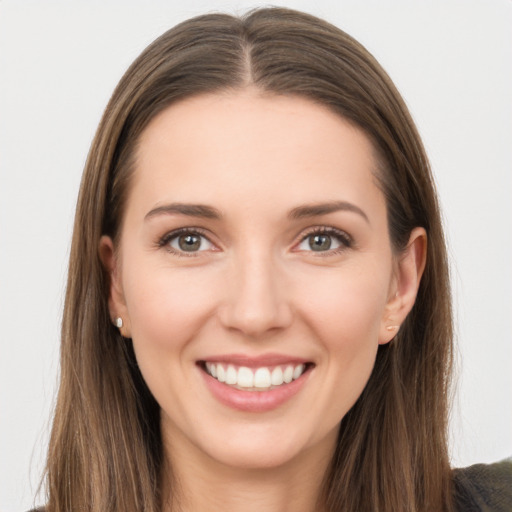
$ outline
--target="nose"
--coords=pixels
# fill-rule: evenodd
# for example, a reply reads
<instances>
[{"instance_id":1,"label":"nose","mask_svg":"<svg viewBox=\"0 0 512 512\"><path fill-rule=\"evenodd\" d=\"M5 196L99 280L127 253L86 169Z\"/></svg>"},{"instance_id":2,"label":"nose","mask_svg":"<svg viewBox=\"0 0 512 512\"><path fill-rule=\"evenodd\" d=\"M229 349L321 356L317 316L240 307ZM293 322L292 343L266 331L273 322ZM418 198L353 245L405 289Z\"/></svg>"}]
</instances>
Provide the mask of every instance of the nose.
<instances>
[{"instance_id":1,"label":"nose","mask_svg":"<svg viewBox=\"0 0 512 512\"><path fill-rule=\"evenodd\" d=\"M291 324L293 316L286 285L276 264L268 254L255 254L250 257L246 256L233 263L233 270L229 275L225 290L226 299L219 311L220 320L225 328L238 331L249 337L254 338L286 328Z\"/></svg>"}]
</instances>

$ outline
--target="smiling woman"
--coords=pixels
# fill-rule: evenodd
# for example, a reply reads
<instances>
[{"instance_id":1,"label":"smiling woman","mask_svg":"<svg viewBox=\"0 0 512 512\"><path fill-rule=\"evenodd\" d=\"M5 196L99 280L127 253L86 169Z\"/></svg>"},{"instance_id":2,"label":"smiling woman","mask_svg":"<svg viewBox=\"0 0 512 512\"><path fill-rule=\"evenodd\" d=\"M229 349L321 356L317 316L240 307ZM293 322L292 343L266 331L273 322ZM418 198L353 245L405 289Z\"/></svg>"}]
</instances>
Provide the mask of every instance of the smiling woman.
<instances>
[{"instance_id":1,"label":"smiling woman","mask_svg":"<svg viewBox=\"0 0 512 512\"><path fill-rule=\"evenodd\" d=\"M48 511L260 511L451 511L470 497L462 478L454 482L447 455L446 424L452 348L451 308L445 248L434 187L423 147L405 106L389 78L366 50L342 31L312 16L283 9L260 9L245 16L209 15L188 20L161 36L134 62L115 90L94 139L84 173L75 222L62 334L61 380L47 466Z\"/></svg>"},{"instance_id":2,"label":"smiling woman","mask_svg":"<svg viewBox=\"0 0 512 512\"><path fill-rule=\"evenodd\" d=\"M263 95L257 88L198 96L169 106L146 126L134 157L133 175L118 242L105 235L100 244L102 259L111 276L110 316L123 318L122 336L132 339L138 366L161 411L161 432L172 460L175 476L186 483L192 475L181 475L181 460L194 461L194 473L212 459L230 467L275 468L301 457L325 472L335 446L339 423L361 394L373 367L378 346L390 342L413 304L424 263L425 229L415 228L399 260L394 257L388 233L385 200L373 177L376 164L368 137L333 112L301 97ZM295 479L292 470L286 479Z\"/></svg>"}]
</instances>

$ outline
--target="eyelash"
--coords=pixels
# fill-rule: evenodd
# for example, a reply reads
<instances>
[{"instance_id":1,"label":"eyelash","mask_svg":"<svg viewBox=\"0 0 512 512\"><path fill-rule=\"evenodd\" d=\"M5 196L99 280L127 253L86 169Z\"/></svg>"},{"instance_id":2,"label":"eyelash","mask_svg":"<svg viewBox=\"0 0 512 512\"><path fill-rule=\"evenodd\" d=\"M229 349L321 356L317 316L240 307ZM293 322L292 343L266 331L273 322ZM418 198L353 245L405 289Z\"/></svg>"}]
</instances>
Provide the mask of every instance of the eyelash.
<instances>
[{"instance_id":1,"label":"eyelash","mask_svg":"<svg viewBox=\"0 0 512 512\"><path fill-rule=\"evenodd\" d=\"M340 247L323 251L304 251L313 253L316 256L325 257L341 253L344 251L353 247L353 239L344 231L331 227L311 227L302 235L298 243L300 244L307 240L310 237L316 235L325 235L336 239L340 243Z\"/></svg>"},{"instance_id":2,"label":"eyelash","mask_svg":"<svg viewBox=\"0 0 512 512\"><path fill-rule=\"evenodd\" d=\"M296 246L302 243L312 236L317 235L326 235L334 238L340 243L340 247L323 251L303 251L314 253L316 252L315 256L329 256L334 254L338 254L352 247L353 247L353 240L346 232L330 227L310 227L305 233L301 234L300 240L293 245ZM191 235L201 237L205 239L211 244L213 244L206 235L206 231L200 228L181 228L167 233L158 241L157 246L160 248L164 248L171 253L179 257L198 257L202 251L191 251L189 252L176 250L170 246L170 242L181 235Z\"/></svg>"},{"instance_id":3,"label":"eyelash","mask_svg":"<svg viewBox=\"0 0 512 512\"><path fill-rule=\"evenodd\" d=\"M197 257L200 253L205 251L191 251L189 252L176 250L170 246L170 242L181 235L189 235L202 237L212 244L209 238L206 236L205 231L200 228L181 228L165 234L158 242L158 247L163 248L174 255L180 257Z\"/></svg>"}]
</instances>

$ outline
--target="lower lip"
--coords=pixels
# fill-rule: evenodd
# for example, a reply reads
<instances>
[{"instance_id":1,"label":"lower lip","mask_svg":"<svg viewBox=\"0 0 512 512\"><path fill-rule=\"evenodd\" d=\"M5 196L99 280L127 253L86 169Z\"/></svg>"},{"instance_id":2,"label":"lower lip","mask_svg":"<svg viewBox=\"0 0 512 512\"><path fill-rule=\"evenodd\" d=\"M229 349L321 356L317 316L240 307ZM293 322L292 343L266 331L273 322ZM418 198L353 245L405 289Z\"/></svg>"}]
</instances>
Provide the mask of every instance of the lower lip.
<instances>
[{"instance_id":1,"label":"lower lip","mask_svg":"<svg viewBox=\"0 0 512 512\"><path fill-rule=\"evenodd\" d=\"M310 369L307 370L297 379L288 384L284 384L268 391L246 391L235 388L220 382L201 369L201 372L210 391L218 401L227 406L234 409L247 412L263 412L270 411L279 407L284 404L300 391L307 379L310 373Z\"/></svg>"}]
</instances>

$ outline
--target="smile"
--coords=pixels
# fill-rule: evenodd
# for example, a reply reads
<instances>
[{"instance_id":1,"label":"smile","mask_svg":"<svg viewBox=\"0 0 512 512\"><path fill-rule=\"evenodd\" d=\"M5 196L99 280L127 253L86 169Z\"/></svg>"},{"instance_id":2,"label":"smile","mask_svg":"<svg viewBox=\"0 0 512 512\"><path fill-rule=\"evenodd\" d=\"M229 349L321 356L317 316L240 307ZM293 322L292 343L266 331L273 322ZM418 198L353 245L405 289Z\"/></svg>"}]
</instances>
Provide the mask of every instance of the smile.
<instances>
[{"instance_id":1,"label":"smile","mask_svg":"<svg viewBox=\"0 0 512 512\"><path fill-rule=\"evenodd\" d=\"M265 366L254 368L250 368L246 366L236 366L232 364L209 362L204 362L204 368L207 373L218 381L234 388L246 391L267 391L292 382L302 376L307 368L307 364L294 364L280 365L272 367Z\"/></svg>"},{"instance_id":2,"label":"smile","mask_svg":"<svg viewBox=\"0 0 512 512\"><path fill-rule=\"evenodd\" d=\"M207 388L215 399L225 406L242 412L257 413L264 413L278 408L292 400L309 382L316 364L312 361L280 354L268 354L252 357L242 354L225 354L221 356L214 356L197 361L197 365L200 370Z\"/></svg>"}]
</instances>

